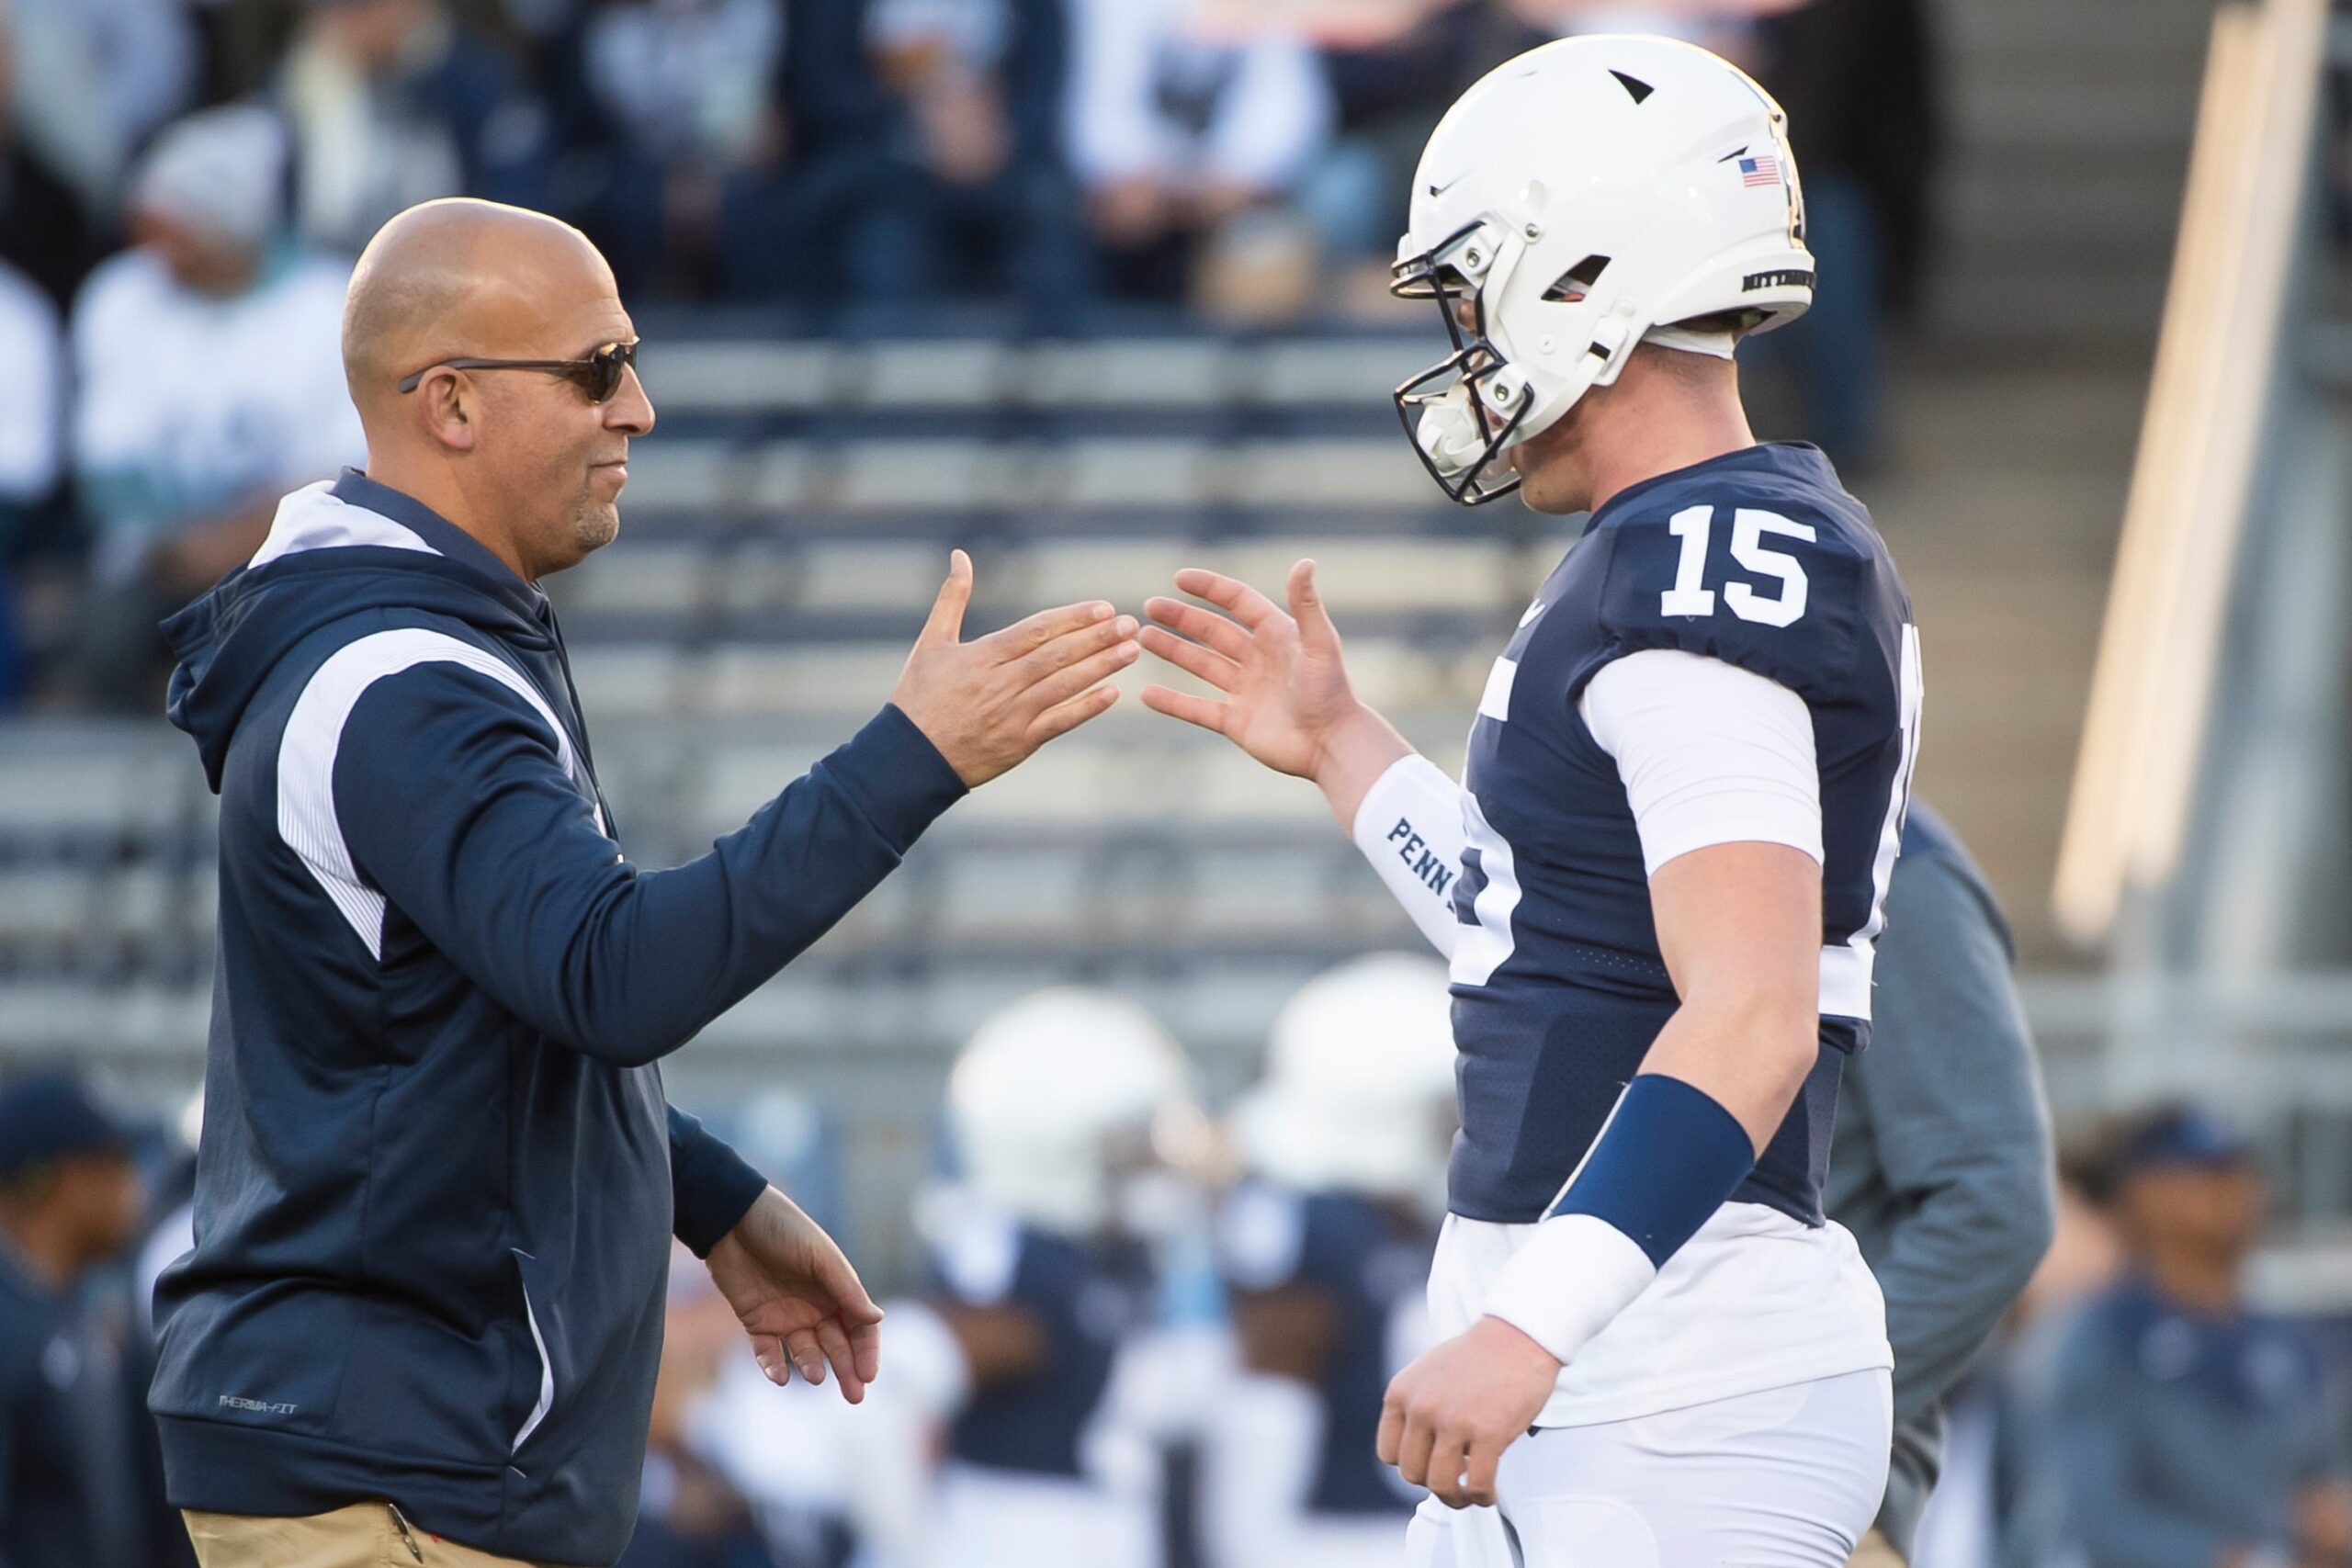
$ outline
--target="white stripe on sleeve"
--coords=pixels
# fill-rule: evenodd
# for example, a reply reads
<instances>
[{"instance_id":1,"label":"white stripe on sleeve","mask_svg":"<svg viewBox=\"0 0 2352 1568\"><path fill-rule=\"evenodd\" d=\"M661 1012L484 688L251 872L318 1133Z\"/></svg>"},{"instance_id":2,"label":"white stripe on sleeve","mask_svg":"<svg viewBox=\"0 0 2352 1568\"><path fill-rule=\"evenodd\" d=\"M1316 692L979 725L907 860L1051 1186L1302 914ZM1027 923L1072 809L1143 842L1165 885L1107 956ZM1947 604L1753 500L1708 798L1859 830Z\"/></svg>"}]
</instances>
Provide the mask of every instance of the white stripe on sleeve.
<instances>
[{"instance_id":1,"label":"white stripe on sleeve","mask_svg":"<svg viewBox=\"0 0 2352 1568\"><path fill-rule=\"evenodd\" d=\"M419 628L397 628L360 637L332 654L311 676L288 719L280 742L277 764L277 821L281 838L294 851L374 957L381 958L385 898L361 879L338 823L334 798L334 771L344 728L361 697L376 682L425 662L448 662L485 674L523 696L548 726L567 775L577 777L570 739L543 696L513 666L481 648L447 634Z\"/></svg>"}]
</instances>

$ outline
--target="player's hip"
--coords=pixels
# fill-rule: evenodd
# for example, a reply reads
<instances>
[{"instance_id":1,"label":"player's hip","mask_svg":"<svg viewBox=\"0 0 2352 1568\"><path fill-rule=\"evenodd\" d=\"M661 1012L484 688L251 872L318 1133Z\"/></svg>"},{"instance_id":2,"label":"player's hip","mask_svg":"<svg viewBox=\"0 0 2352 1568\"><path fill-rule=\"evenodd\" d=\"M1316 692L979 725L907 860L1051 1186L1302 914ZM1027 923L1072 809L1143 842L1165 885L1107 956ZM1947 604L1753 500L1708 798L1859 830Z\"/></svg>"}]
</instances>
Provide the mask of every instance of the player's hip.
<instances>
[{"instance_id":1,"label":"player's hip","mask_svg":"<svg viewBox=\"0 0 2352 1568\"><path fill-rule=\"evenodd\" d=\"M1841 1568L1874 1518L1884 1486L1891 1418L1891 1382L1885 1371L1868 1370L1622 1421L1537 1431L1506 1450L1498 1476L1498 1506L1453 1512L1432 1501L1422 1506L1408 1532L1408 1568L1556 1568L1598 1562L1618 1568L1672 1568L1688 1563L1736 1562L1762 1568Z\"/></svg>"},{"instance_id":2,"label":"player's hip","mask_svg":"<svg viewBox=\"0 0 2352 1568\"><path fill-rule=\"evenodd\" d=\"M1588 1344L1563 1373L1537 1424L1551 1427L1609 1423L1893 1365L1881 1294L1849 1235L1837 1224L1807 1225L1762 1204L1727 1203L1662 1269L1649 1289ZM1488 1290L1532 1226L1501 1224L1449 1215L1432 1266L1428 1297L1433 1332L1442 1339L1464 1331L1483 1314Z\"/></svg>"}]
</instances>

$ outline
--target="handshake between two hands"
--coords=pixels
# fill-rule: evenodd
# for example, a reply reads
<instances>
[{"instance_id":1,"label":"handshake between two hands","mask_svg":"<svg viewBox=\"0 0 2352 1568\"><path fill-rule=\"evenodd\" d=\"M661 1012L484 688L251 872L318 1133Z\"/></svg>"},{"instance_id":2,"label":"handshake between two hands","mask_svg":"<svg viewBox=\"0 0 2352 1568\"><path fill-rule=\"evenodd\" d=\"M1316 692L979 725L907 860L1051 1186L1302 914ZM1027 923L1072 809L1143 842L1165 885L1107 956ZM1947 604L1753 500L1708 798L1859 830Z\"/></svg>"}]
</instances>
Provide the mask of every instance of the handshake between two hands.
<instances>
[{"instance_id":1,"label":"handshake between two hands","mask_svg":"<svg viewBox=\"0 0 2352 1568\"><path fill-rule=\"evenodd\" d=\"M1198 678L1222 695L1213 698L1152 684L1141 695L1152 710L1221 734L1270 769L1317 782L1347 824L1369 784L1409 748L1386 722L1357 699L1346 671L1339 636L1314 584L1314 562L1302 559L1289 573L1285 608L1240 581L1196 568L1177 573L1174 585L1187 598L1154 597L1144 605L1147 626L1099 600L1044 611L993 634L965 642L960 630L974 582L970 558L956 549L945 581L891 699L934 744L967 785L976 786L1010 770L1048 742L1108 711L1119 694L1105 682L1147 651Z\"/></svg>"},{"instance_id":2,"label":"handshake between two hands","mask_svg":"<svg viewBox=\"0 0 2352 1568\"><path fill-rule=\"evenodd\" d=\"M1301 559L1287 577L1286 608L1244 582L1202 569L1179 571L1174 585L1185 598L1151 597L1143 607L1148 626L1100 600L1045 610L993 634L964 641L961 627L973 591L973 563L960 548L891 698L970 787L988 782L1113 706L1119 693L1106 682L1148 650L1219 693L1211 697L1151 684L1141 695L1152 710L1223 735L1262 765L1317 783L1346 829L1371 784L1410 748L1389 724L1354 694L1339 636L1314 582L1314 562ZM780 1385L796 1374L820 1384L830 1365L849 1402L857 1403L878 1371L880 1312L831 1238L773 1187L709 1256L712 1276L751 1336L763 1371ZM1560 1366L1538 1344L1499 1319L1487 1318L1402 1371L1390 1386L1378 1438L1380 1458L1453 1507L1492 1502L1498 1456L1540 1411Z\"/></svg>"}]
</instances>

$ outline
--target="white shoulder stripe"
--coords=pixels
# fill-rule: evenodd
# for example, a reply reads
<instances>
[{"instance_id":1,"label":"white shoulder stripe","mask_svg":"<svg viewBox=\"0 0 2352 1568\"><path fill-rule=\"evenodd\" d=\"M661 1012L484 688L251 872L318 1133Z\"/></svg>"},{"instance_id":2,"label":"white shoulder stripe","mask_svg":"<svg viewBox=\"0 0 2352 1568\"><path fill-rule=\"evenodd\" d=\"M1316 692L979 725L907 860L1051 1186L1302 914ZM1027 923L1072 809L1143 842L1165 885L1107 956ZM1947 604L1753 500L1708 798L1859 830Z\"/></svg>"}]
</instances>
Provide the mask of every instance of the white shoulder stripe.
<instances>
[{"instance_id":1,"label":"white shoulder stripe","mask_svg":"<svg viewBox=\"0 0 2352 1568\"><path fill-rule=\"evenodd\" d=\"M288 555L316 549L364 546L401 549L436 555L440 553L413 531L373 511L345 502L333 493L333 481L322 480L291 492L281 499L266 541L248 565L257 569Z\"/></svg>"},{"instance_id":2,"label":"white shoulder stripe","mask_svg":"<svg viewBox=\"0 0 2352 1568\"><path fill-rule=\"evenodd\" d=\"M516 670L492 653L452 636L421 628L397 628L362 637L334 652L314 671L295 705L282 734L277 764L277 821L281 838L299 856L371 953L380 961L385 899L361 880L334 813L333 775L343 730L360 698L374 682L424 662L450 662L479 671L522 695L548 725L567 774L578 777L571 741L546 701Z\"/></svg>"}]
</instances>

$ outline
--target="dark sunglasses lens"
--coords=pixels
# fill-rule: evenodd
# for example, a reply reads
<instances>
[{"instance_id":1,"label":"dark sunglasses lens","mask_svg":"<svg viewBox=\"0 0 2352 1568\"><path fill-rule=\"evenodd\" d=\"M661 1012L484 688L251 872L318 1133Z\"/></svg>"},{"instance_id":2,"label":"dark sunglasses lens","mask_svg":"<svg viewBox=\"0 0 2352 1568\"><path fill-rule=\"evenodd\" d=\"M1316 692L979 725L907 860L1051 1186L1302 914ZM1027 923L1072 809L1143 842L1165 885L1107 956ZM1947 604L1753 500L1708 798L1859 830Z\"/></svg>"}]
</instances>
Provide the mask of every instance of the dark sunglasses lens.
<instances>
[{"instance_id":1,"label":"dark sunglasses lens","mask_svg":"<svg viewBox=\"0 0 2352 1568\"><path fill-rule=\"evenodd\" d=\"M634 344L607 344L594 352L587 359L575 367L575 378L593 401L600 403L612 398L619 388L625 369L634 359Z\"/></svg>"}]
</instances>

